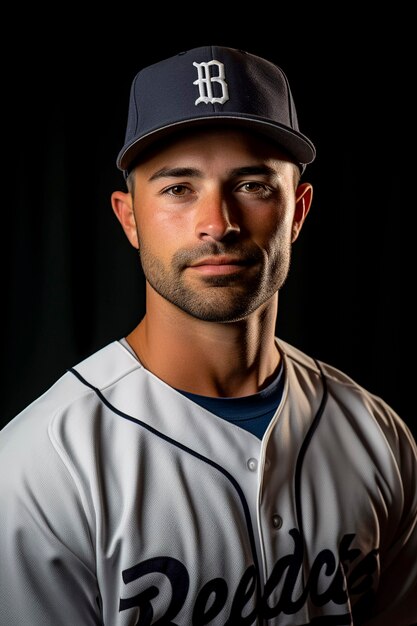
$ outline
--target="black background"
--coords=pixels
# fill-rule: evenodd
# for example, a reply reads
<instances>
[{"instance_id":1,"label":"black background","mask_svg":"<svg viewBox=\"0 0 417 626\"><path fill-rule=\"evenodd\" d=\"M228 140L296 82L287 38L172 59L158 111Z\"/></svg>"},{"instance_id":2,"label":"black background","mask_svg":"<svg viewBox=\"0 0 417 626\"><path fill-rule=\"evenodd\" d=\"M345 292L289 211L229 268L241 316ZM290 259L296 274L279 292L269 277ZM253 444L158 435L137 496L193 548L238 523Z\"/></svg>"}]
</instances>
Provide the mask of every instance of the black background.
<instances>
[{"instance_id":1,"label":"black background","mask_svg":"<svg viewBox=\"0 0 417 626\"><path fill-rule=\"evenodd\" d=\"M416 434L417 424L414 407L415 273L413 230L415 209L414 190L415 124L412 16L399 5L364 17L360 7L337 5L337 10L307 10L297 2L292 8L255 6L245 10L238 5L222 6L218 5L145 9L123 5L94 15L62 7L60 15L32 8L2 25L11 42L3 53L3 96L4 158L2 247L3 251L3 345L0 426L5 424L71 366L96 349L132 330L144 312L143 280L136 256L111 210L110 195L115 188L124 189L123 177L114 164L124 138L130 82L140 67L194 46L216 44L241 48L266 57L281 66L288 76L297 106L300 127L315 143L318 157L303 176L314 185L313 206L294 250L290 276L281 294L277 334L314 356L335 365L373 392L384 397Z\"/></svg>"}]
</instances>

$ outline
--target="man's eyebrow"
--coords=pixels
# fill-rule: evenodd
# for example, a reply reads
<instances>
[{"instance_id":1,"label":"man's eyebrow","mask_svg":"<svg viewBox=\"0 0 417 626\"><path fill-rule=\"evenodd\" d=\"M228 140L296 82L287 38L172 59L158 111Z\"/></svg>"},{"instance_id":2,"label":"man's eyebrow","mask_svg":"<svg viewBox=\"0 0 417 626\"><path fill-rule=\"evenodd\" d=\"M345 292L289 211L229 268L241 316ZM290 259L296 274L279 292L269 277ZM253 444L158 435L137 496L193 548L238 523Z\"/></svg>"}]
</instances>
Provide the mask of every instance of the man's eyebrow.
<instances>
[{"instance_id":1,"label":"man's eyebrow","mask_svg":"<svg viewBox=\"0 0 417 626\"><path fill-rule=\"evenodd\" d=\"M196 168L188 167L174 167L172 168L162 168L154 173L149 177L149 181L153 181L162 178L200 177L201 178L204 176L202 171ZM276 176L277 172L275 169L267 165L261 164L263 165L249 165L231 169L227 174L231 177L248 176L253 175Z\"/></svg>"},{"instance_id":2,"label":"man's eyebrow","mask_svg":"<svg viewBox=\"0 0 417 626\"><path fill-rule=\"evenodd\" d=\"M154 173L149 177L149 181L153 181L162 178L170 178L193 177L202 177L203 175L201 171L195 168L187 167L175 167L171 168L162 168Z\"/></svg>"},{"instance_id":3,"label":"man's eyebrow","mask_svg":"<svg viewBox=\"0 0 417 626\"><path fill-rule=\"evenodd\" d=\"M275 176L279 173L275 169L265 164L257 165L246 166L235 168L230 171L230 175L233 177L252 175L258 175Z\"/></svg>"}]
</instances>

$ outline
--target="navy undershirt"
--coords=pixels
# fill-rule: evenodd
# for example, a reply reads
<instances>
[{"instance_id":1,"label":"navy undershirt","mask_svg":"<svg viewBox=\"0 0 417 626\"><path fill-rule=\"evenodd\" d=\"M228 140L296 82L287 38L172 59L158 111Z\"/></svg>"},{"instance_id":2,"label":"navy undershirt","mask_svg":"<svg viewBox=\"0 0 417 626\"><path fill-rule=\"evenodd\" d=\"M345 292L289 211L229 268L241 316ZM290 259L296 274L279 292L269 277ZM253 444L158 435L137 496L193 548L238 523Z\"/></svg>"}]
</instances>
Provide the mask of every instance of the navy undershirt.
<instances>
[{"instance_id":1,"label":"navy undershirt","mask_svg":"<svg viewBox=\"0 0 417 626\"><path fill-rule=\"evenodd\" d=\"M284 379L282 363L277 375L273 381L263 390L250 396L221 398L222 397L210 397L178 390L182 394L206 409L229 422L249 431L260 439L262 439L270 421L274 415L282 397Z\"/></svg>"}]
</instances>

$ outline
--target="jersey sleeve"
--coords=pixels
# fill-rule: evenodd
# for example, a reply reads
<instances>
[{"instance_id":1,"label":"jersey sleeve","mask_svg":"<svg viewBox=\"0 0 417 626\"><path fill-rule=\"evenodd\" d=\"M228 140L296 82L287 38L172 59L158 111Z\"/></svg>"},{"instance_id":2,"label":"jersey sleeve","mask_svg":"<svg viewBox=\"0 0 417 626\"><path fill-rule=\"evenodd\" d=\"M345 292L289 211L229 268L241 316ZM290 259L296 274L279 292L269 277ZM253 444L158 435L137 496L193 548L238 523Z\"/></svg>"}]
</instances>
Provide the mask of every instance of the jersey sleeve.
<instances>
[{"instance_id":1,"label":"jersey sleeve","mask_svg":"<svg viewBox=\"0 0 417 626\"><path fill-rule=\"evenodd\" d=\"M398 471L396 500L392 502L392 506L399 509L399 522L389 541L385 541L380 553L380 581L378 586L375 617L369 622L369 626L382 626L395 624L401 626L415 626L417 622L417 445L409 427L394 414L383 422L384 430L396 460L396 466Z\"/></svg>"},{"instance_id":2,"label":"jersey sleeve","mask_svg":"<svg viewBox=\"0 0 417 626\"><path fill-rule=\"evenodd\" d=\"M100 625L100 602L95 570L94 545L86 498L77 486L76 476L72 475L53 445L43 418L34 410L30 409L27 413L17 417L0 432L0 622L9 626L53 626Z\"/></svg>"}]
</instances>

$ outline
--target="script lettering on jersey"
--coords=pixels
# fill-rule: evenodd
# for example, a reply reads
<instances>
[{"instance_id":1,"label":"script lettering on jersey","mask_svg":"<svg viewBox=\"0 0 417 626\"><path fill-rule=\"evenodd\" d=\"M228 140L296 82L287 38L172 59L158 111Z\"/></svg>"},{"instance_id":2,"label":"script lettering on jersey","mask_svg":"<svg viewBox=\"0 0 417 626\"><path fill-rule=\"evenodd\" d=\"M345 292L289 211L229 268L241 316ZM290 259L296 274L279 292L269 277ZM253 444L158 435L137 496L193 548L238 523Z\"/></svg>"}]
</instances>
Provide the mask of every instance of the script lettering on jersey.
<instances>
[{"instance_id":1,"label":"script lettering on jersey","mask_svg":"<svg viewBox=\"0 0 417 626\"><path fill-rule=\"evenodd\" d=\"M190 626L206 626L220 615L226 605L230 593L233 593L229 614L225 617L224 626L250 626L255 623L257 618L270 620L281 615L295 615L307 602L319 608L331 603L343 607L353 603L355 619L362 621L370 612L373 601L373 578L377 569L378 549L372 550L365 555L358 549L350 547L356 535L348 534L343 537L339 545L338 556L328 549L321 550L314 560L298 597L294 597L295 586L303 565L304 551L303 538L295 527L289 532L294 543L293 552L278 559L266 583L261 597L257 597L257 573L254 565L250 565L243 574L235 590L230 589L227 581L220 577L212 579L202 586L194 600ZM170 585L170 599L163 615L153 622L154 612L152 601L161 593L156 584L151 584L138 594L120 600L119 611L138 607L140 616L135 626L177 626L175 620L185 603L190 588L190 577L186 566L178 560L168 556L161 556L144 561L122 572L123 583L127 584L157 574L164 576ZM351 616L343 611L339 616L333 615L341 624L351 623ZM278 586L281 585L280 597L275 603L270 600Z\"/></svg>"}]
</instances>

